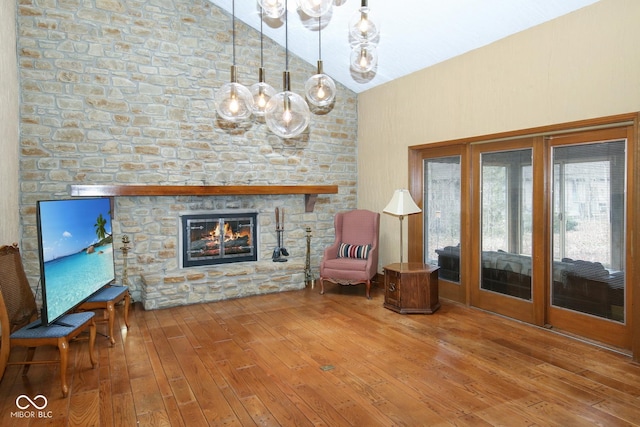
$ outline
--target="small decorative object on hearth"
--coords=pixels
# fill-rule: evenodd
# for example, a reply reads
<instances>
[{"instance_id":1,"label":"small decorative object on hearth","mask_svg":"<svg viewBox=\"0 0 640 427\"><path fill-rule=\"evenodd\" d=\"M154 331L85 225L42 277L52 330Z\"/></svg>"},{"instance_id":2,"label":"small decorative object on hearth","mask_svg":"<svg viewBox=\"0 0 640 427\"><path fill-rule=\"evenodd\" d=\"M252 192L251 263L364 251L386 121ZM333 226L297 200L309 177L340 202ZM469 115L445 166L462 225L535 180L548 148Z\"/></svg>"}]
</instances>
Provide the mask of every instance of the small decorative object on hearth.
<instances>
[{"instance_id":1,"label":"small decorative object on hearth","mask_svg":"<svg viewBox=\"0 0 640 427\"><path fill-rule=\"evenodd\" d=\"M131 248L129 245L130 241L128 235L124 234L122 240L123 246L120 248L122 252L123 256L123 267L122 286L129 286L128 279L128 266L127 264L128 252Z\"/></svg>"},{"instance_id":2,"label":"small decorative object on hearth","mask_svg":"<svg viewBox=\"0 0 640 427\"><path fill-rule=\"evenodd\" d=\"M313 290L315 282L311 268L310 255L311 257L311 228L306 226L306 230L307 236L306 234L307 244L306 251L305 274L305 279L306 285L310 285Z\"/></svg>"}]
</instances>

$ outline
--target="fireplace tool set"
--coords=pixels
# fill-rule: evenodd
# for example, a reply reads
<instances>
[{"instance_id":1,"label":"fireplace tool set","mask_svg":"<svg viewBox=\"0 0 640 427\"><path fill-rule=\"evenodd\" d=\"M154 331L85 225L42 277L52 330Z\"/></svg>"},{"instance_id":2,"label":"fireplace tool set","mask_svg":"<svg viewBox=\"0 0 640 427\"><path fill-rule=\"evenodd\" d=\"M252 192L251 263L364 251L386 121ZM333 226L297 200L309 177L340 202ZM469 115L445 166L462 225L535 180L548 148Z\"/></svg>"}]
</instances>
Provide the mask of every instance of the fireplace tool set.
<instances>
[{"instance_id":1,"label":"fireplace tool set","mask_svg":"<svg viewBox=\"0 0 640 427\"><path fill-rule=\"evenodd\" d=\"M287 258L282 258L290 255L286 248L282 246L284 227L284 221L285 211L283 207L280 213L279 207L276 207L275 210L276 228L277 238L277 247L274 249L272 257L273 262L287 262Z\"/></svg>"}]
</instances>

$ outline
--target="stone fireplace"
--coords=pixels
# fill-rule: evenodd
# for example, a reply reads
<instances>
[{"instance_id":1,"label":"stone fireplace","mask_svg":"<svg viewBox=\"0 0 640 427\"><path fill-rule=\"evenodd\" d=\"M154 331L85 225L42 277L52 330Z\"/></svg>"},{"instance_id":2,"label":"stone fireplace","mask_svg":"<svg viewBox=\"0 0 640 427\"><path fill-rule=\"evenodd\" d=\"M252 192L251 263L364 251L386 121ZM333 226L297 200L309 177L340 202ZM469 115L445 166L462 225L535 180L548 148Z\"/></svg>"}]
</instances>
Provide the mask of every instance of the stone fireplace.
<instances>
[{"instance_id":1,"label":"stone fireplace","mask_svg":"<svg viewBox=\"0 0 640 427\"><path fill-rule=\"evenodd\" d=\"M246 211L226 210L224 211L216 211L191 213L184 213L180 215L179 249L180 263L180 268L183 268L252 261L258 261L258 249L257 211Z\"/></svg>"},{"instance_id":2,"label":"stone fireplace","mask_svg":"<svg viewBox=\"0 0 640 427\"><path fill-rule=\"evenodd\" d=\"M322 251L332 237L332 214L327 214L322 228L318 227L317 215L328 208L330 200L327 196L318 199L315 212L306 212L307 201L298 194L283 194L229 196L115 196L115 214L121 221L115 225L123 227L117 231L132 236L132 254L129 264L129 274L139 287L138 299L146 310L151 310L277 292L301 289L305 287L305 256L306 250L305 229L309 224L319 235L312 242L312 263L317 269ZM253 250L257 260L238 262L233 253L230 262L221 262L216 264L187 266L181 264L184 243L180 243L186 233L180 231L183 221L187 223L197 237L191 238L197 248L210 248L212 254L202 257L195 251L191 257L198 261L217 255L215 236L222 230L228 240L239 240L235 236L241 235L253 218ZM273 262L272 253L278 243L274 213L275 207L286 207L287 220L283 242L290 254L285 262ZM223 251L229 256L230 246ZM149 191L149 186L144 186L144 191Z\"/></svg>"}]
</instances>

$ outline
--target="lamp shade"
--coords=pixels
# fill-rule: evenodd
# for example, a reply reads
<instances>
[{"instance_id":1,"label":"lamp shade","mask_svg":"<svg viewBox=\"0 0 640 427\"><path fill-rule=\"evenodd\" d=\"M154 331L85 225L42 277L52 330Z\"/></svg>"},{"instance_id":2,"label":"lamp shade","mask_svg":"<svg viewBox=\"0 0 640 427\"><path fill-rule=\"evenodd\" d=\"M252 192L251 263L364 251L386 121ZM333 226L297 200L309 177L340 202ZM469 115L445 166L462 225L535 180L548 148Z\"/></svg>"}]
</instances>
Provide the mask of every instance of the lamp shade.
<instances>
[{"instance_id":1,"label":"lamp shade","mask_svg":"<svg viewBox=\"0 0 640 427\"><path fill-rule=\"evenodd\" d=\"M397 189L394 193L391 200L384 209L383 212L393 215L398 216L402 216L421 212L421 210L415 203L407 189Z\"/></svg>"}]
</instances>

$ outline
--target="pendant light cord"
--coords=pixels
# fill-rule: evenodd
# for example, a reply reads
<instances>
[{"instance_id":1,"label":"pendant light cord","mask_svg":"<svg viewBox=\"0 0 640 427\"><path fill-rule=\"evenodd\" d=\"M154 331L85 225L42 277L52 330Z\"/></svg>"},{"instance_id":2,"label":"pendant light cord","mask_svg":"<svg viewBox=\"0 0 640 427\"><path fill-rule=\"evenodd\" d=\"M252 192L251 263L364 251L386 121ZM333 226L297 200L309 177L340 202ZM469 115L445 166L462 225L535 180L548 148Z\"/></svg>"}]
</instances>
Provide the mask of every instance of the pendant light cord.
<instances>
[{"instance_id":1,"label":"pendant light cord","mask_svg":"<svg viewBox=\"0 0 640 427\"><path fill-rule=\"evenodd\" d=\"M232 56L233 64L235 67L235 0L233 0L232 3Z\"/></svg>"},{"instance_id":2,"label":"pendant light cord","mask_svg":"<svg viewBox=\"0 0 640 427\"><path fill-rule=\"evenodd\" d=\"M322 47L321 40L321 16L318 17L319 28L318 26L319 34L319 60L323 59L322 58L322 50L321 45Z\"/></svg>"},{"instance_id":3,"label":"pendant light cord","mask_svg":"<svg viewBox=\"0 0 640 427\"><path fill-rule=\"evenodd\" d=\"M286 52L285 63L285 70L288 71L289 67L288 43L288 0L285 0L285 48Z\"/></svg>"},{"instance_id":4,"label":"pendant light cord","mask_svg":"<svg viewBox=\"0 0 640 427\"><path fill-rule=\"evenodd\" d=\"M263 25L264 13L264 9L262 6L260 9L260 66L262 69L264 65L263 60Z\"/></svg>"}]
</instances>

